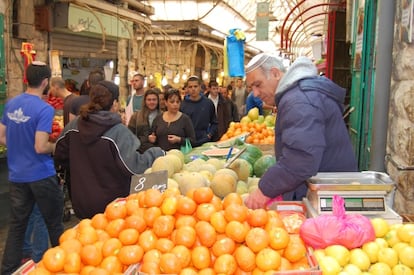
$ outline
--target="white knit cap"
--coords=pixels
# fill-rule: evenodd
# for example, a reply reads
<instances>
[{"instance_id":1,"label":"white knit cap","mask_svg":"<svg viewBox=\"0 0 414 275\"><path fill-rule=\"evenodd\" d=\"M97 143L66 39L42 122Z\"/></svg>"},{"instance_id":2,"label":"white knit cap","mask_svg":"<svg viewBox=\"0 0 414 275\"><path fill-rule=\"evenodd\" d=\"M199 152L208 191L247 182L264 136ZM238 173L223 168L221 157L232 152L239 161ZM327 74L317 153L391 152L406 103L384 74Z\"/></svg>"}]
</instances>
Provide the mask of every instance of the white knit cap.
<instances>
[{"instance_id":1,"label":"white knit cap","mask_svg":"<svg viewBox=\"0 0 414 275\"><path fill-rule=\"evenodd\" d=\"M269 58L274 58L278 60L280 60L281 64L283 64L280 57L271 53L262 53L258 54L251 59L246 66L245 72L246 74L258 68L264 64Z\"/></svg>"}]
</instances>

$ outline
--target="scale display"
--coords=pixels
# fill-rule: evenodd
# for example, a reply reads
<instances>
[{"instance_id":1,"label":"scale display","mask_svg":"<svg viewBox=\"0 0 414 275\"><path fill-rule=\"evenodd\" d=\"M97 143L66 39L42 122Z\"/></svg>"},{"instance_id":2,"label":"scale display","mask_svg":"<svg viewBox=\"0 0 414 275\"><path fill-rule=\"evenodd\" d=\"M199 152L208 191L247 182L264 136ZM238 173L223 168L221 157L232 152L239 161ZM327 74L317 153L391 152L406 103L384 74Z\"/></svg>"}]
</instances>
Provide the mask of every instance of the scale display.
<instances>
[{"instance_id":1,"label":"scale display","mask_svg":"<svg viewBox=\"0 0 414 275\"><path fill-rule=\"evenodd\" d=\"M385 211L385 206L384 197L368 197L364 198L358 197L344 197L345 203L345 210L348 211L360 212L365 211L363 212L370 211ZM319 197L319 204L321 212L327 212L332 211L332 201L333 201L332 197Z\"/></svg>"}]
</instances>

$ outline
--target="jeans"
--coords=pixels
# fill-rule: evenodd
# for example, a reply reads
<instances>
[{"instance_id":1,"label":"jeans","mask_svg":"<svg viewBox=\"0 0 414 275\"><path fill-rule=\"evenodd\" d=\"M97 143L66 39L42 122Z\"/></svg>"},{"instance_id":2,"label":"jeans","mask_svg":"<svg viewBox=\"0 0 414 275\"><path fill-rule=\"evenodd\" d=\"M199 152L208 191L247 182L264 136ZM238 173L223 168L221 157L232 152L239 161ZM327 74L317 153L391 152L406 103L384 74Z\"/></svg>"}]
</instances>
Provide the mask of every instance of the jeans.
<instances>
[{"instance_id":1,"label":"jeans","mask_svg":"<svg viewBox=\"0 0 414 275\"><path fill-rule=\"evenodd\" d=\"M29 219L25 234L24 242L23 247L23 258L31 258L36 263L41 260L44 253L48 248L49 244L49 238L46 225L38 207L37 204L35 204Z\"/></svg>"},{"instance_id":2,"label":"jeans","mask_svg":"<svg viewBox=\"0 0 414 275\"><path fill-rule=\"evenodd\" d=\"M1 269L1 274L4 275L12 274L19 266L22 258L23 244L26 229L34 204L37 204L47 226L51 245L56 247L59 243L59 237L63 232L64 228L62 220L63 212L63 195L62 186L60 185L56 176L52 176L38 181L27 183L10 183L10 202L11 210L8 235L5 246Z\"/></svg>"}]
</instances>

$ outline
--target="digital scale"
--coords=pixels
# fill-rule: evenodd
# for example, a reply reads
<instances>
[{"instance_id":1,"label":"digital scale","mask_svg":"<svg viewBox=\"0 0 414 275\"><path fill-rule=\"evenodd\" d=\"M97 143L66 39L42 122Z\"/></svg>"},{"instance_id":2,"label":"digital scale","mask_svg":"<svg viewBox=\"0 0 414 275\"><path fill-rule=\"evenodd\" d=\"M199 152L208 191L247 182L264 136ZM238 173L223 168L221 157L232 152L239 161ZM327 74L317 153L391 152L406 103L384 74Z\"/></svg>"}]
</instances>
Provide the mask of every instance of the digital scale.
<instances>
[{"instance_id":1,"label":"digital scale","mask_svg":"<svg viewBox=\"0 0 414 275\"><path fill-rule=\"evenodd\" d=\"M386 219L391 224L398 223L402 223L402 217L397 214L391 207L394 193L394 183L387 174L379 172L369 171L353 172L319 173L308 180L308 192L307 197L303 200L308 210L308 216L313 217L324 214L328 214L332 213L332 203L334 195L338 195L344 198L346 213L356 213L364 215L370 218L379 217Z\"/></svg>"}]
</instances>

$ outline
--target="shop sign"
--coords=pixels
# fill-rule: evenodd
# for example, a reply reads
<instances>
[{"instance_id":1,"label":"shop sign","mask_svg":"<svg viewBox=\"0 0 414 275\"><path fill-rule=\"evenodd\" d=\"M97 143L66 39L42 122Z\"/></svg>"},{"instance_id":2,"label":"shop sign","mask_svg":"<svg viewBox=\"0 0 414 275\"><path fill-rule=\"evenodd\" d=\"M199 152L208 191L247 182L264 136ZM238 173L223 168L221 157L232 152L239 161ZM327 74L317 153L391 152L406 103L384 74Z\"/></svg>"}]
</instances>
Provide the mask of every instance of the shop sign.
<instances>
[{"instance_id":1,"label":"shop sign","mask_svg":"<svg viewBox=\"0 0 414 275\"><path fill-rule=\"evenodd\" d=\"M137 193L144 190L151 189L157 189L162 192L163 192L167 189L168 177L168 172L165 170L161 171L158 171L150 173L133 175L131 178L130 190L130 194L135 193Z\"/></svg>"},{"instance_id":2,"label":"shop sign","mask_svg":"<svg viewBox=\"0 0 414 275\"><path fill-rule=\"evenodd\" d=\"M133 23L129 21L123 20L114 16L100 12L96 11L91 11L87 9L74 5L70 4L69 8L68 17L68 27L72 29L78 29L79 31L83 31L98 34L102 34L103 29L105 31L105 35L120 38L125 38L130 39L133 27Z\"/></svg>"},{"instance_id":3,"label":"shop sign","mask_svg":"<svg viewBox=\"0 0 414 275\"><path fill-rule=\"evenodd\" d=\"M269 27L269 3L267 2L259 2L261 3L257 3L256 26L256 40L259 41L267 41L268 39Z\"/></svg>"}]
</instances>

